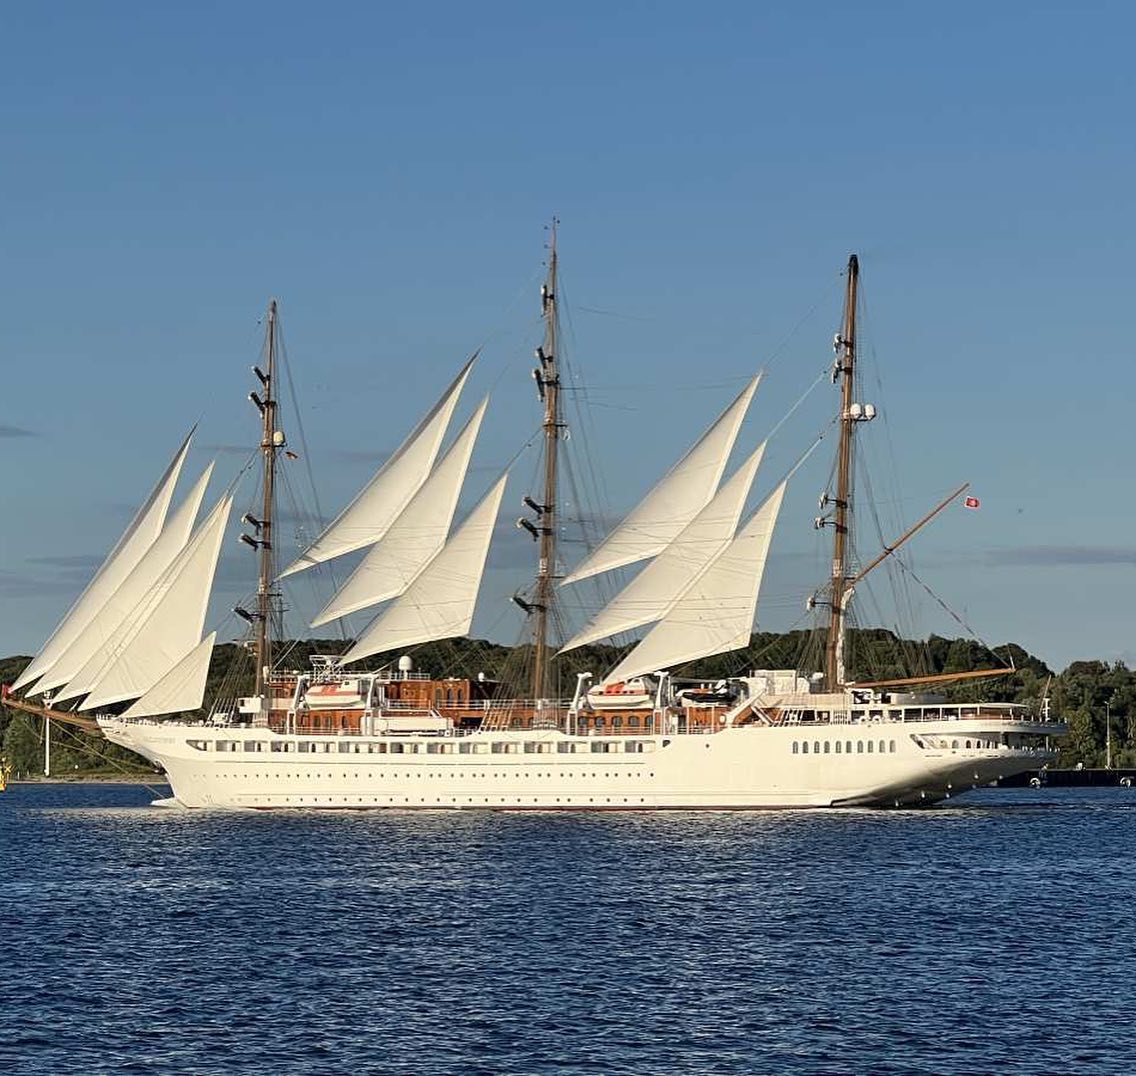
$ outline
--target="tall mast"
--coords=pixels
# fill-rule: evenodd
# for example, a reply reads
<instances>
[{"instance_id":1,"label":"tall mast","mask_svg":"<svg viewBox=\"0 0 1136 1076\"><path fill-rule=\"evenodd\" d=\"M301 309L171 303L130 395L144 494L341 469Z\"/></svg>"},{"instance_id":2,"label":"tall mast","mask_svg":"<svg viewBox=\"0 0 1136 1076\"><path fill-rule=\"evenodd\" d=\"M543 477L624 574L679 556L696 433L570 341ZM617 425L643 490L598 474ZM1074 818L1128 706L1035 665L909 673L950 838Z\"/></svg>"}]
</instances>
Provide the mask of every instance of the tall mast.
<instances>
[{"instance_id":1,"label":"tall mast","mask_svg":"<svg viewBox=\"0 0 1136 1076\"><path fill-rule=\"evenodd\" d=\"M264 389L264 397L260 401L255 393L250 396L259 407L262 417L261 449L263 460L263 494L260 520L252 521L258 533L258 580L255 652L256 666L254 695L264 695L269 670L271 666L271 623L274 569L273 524L275 493L275 478L278 444L276 416L277 403L274 385L276 369L277 333L277 302L273 298L268 306L266 334L266 371L253 368Z\"/></svg>"},{"instance_id":2,"label":"tall mast","mask_svg":"<svg viewBox=\"0 0 1136 1076\"><path fill-rule=\"evenodd\" d=\"M534 667L532 687L534 699L541 700L546 696L551 682L549 628L554 596L554 576L556 563L558 462L558 447L562 425L560 409L558 362L557 227L558 221L554 218L551 224L547 281L541 288L542 313L545 325L544 343L535 352L540 366L533 372L544 406L544 483L541 503L536 509L539 520L539 562L534 595Z\"/></svg>"},{"instance_id":3,"label":"tall mast","mask_svg":"<svg viewBox=\"0 0 1136 1076\"><path fill-rule=\"evenodd\" d=\"M858 257L852 253L847 268L843 331L834 341L837 354L833 379L841 378L840 435L837 458L837 484L833 515L834 545L830 593L830 620L826 643L825 677L828 691L838 690L842 677L844 631L847 601L850 597L849 535L853 478L854 427L863 416L863 408L853 407L854 373L856 353L856 320L858 277Z\"/></svg>"}]
</instances>

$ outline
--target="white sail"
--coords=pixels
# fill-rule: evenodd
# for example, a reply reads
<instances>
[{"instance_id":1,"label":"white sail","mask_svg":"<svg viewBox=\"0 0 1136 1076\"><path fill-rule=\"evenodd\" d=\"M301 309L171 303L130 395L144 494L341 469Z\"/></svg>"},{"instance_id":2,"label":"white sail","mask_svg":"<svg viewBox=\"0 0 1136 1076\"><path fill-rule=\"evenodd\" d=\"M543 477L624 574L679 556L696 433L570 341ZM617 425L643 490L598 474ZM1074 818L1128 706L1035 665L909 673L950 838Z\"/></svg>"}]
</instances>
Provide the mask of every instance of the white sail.
<instances>
[{"instance_id":1,"label":"white sail","mask_svg":"<svg viewBox=\"0 0 1136 1076\"><path fill-rule=\"evenodd\" d=\"M562 653L661 619L682 595L691 582L731 541L765 450L764 442L720 489L714 497L666 548L633 579L578 633L561 648Z\"/></svg>"},{"instance_id":2,"label":"white sail","mask_svg":"<svg viewBox=\"0 0 1136 1076\"><path fill-rule=\"evenodd\" d=\"M227 495L219 501L172 564L106 646L100 649L60 694L59 698L88 694L78 709L86 710L141 696L200 642L210 592L224 532L232 504L232 497Z\"/></svg>"},{"instance_id":3,"label":"white sail","mask_svg":"<svg viewBox=\"0 0 1136 1076\"><path fill-rule=\"evenodd\" d=\"M162 531L132 571L36 686L38 691L50 690L66 684L75 677L93 655L113 637L115 633L164 573L189 540L214 465L210 463L189 493L171 516Z\"/></svg>"},{"instance_id":4,"label":"white sail","mask_svg":"<svg viewBox=\"0 0 1136 1076\"><path fill-rule=\"evenodd\" d=\"M468 516L466 520L399 598L373 621L341 661L346 664L374 654L402 648L416 643L465 635L469 631L493 531L508 475L506 473Z\"/></svg>"},{"instance_id":5,"label":"white sail","mask_svg":"<svg viewBox=\"0 0 1136 1076\"><path fill-rule=\"evenodd\" d=\"M217 633L213 631L120 716L124 719L133 719L194 710L202 705L209 668Z\"/></svg>"},{"instance_id":6,"label":"white sail","mask_svg":"<svg viewBox=\"0 0 1136 1076\"><path fill-rule=\"evenodd\" d=\"M450 527L488 401L486 397L441 461L391 526L382 541L374 546L329 603L310 624L314 627L390 599L404 592L418 574L443 546Z\"/></svg>"},{"instance_id":7,"label":"white sail","mask_svg":"<svg viewBox=\"0 0 1136 1076\"><path fill-rule=\"evenodd\" d=\"M604 678L604 683L623 681L642 674L671 668L684 662L745 647L750 641L760 586L768 555L772 535L787 483L783 481L719 555L711 562L668 612L613 671Z\"/></svg>"},{"instance_id":8,"label":"white sail","mask_svg":"<svg viewBox=\"0 0 1136 1076\"><path fill-rule=\"evenodd\" d=\"M47 672L93 618L107 599L130 573L162 530L175 487L193 435L192 429L175 454L173 459L147 499L88 585L41 649L13 685L14 690L30 684Z\"/></svg>"},{"instance_id":9,"label":"white sail","mask_svg":"<svg viewBox=\"0 0 1136 1076\"><path fill-rule=\"evenodd\" d=\"M357 496L297 560L281 573L281 578L372 544L380 540L426 479L434 464L459 397L475 360L476 354L465 365L440 399L393 455L386 462Z\"/></svg>"},{"instance_id":10,"label":"white sail","mask_svg":"<svg viewBox=\"0 0 1136 1076\"><path fill-rule=\"evenodd\" d=\"M720 481L746 412L761 379L759 372L688 452L582 563L563 580L564 585L656 555L677 535L712 498Z\"/></svg>"}]
</instances>

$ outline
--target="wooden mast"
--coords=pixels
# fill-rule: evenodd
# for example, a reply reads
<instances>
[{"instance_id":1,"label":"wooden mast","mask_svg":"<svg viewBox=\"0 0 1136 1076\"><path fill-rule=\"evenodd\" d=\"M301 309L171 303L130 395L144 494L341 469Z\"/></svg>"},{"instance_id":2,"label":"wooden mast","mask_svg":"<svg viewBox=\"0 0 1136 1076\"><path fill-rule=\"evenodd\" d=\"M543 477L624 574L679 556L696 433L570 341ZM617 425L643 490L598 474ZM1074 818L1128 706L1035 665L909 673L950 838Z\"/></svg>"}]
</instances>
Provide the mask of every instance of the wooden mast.
<instances>
[{"instance_id":1,"label":"wooden mast","mask_svg":"<svg viewBox=\"0 0 1136 1076\"><path fill-rule=\"evenodd\" d=\"M858 419L853 413L854 370L856 354L856 321L858 274L858 257L853 253L848 261L843 331L836 339L837 358L834 376L841 377L840 437L837 456L837 485L833 517L834 543L830 592L830 619L826 642L825 675L827 689L834 692L840 688L846 596L850 590L849 535L853 474L854 427Z\"/></svg>"},{"instance_id":2,"label":"wooden mast","mask_svg":"<svg viewBox=\"0 0 1136 1076\"><path fill-rule=\"evenodd\" d=\"M539 519L539 560L533 606L535 611L533 693L538 706L553 685L550 666L549 628L555 594L554 589L557 535L558 448L562 423L560 408L558 363L557 228L558 221L554 218L551 224L547 281L541 288L542 312L545 325L544 343L537 351L538 367L534 374L544 405L544 480L541 504L536 508Z\"/></svg>"},{"instance_id":3,"label":"wooden mast","mask_svg":"<svg viewBox=\"0 0 1136 1076\"><path fill-rule=\"evenodd\" d=\"M273 298L268 305L266 336L266 371L253 368L264 388L264 397L260 404L262 420L263 494L260 519L254 523L258 534L258 579L255 651L256 670L254 695L264 696L272 658L270 624L272 609L274 567L273 532L277 438L275 378L277 338L277 302Z\"/></svg>"}]
</instances>

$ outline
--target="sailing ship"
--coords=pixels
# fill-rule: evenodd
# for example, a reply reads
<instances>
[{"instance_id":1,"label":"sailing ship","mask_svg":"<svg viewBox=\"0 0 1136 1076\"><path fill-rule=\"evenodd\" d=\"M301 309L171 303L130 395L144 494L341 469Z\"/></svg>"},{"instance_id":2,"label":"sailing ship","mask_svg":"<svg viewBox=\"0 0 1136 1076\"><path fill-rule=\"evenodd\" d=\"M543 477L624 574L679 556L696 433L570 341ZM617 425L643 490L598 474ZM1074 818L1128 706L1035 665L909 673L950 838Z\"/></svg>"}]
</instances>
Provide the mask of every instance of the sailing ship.
<instances>
[{"instance_id":1,"label":"sailing ship","mask_svg":"<svg viewBox=\"0 0 1136 1076\"><path fill-rule=\"evenodd\" d=\"M168 509L190 445L187 438L126 532L60 625L4 697L6 704L96 729L165 769L176 804L192 808L617 810L896 806L932 803L969 788L1046 765L1063 724L1022 704L953 702L921 681L847 682L844 658L847 619L856 586L962 490L958 491L859 572L852 557L854 439L876 411L855 399L858 260L848 262L842 332L836 337L833 380L840 388L835 490L821 504L834 537L831 577L815 606L828 611L823 670L757 669L718 679L681 677L685 664L748 647L770 546L791 471L744 521L744 509L766 450L760 444L722 481L760 377L756 375L640 503L568 574L560 573L558 451L564 436L559 355L558 268L554 226L541 304L545 332L533 374L542 408L543 486L516 524L534 539L538 554L533 586L514 599L528 619L531 665L527 698L486 677L437 677L416 670L410 648L429 641L468 636L508 473L498 475L457 528L452 526L488 401L482 401L443 453L443 445L476 356L469 360L395 453L335 519L281 572L276 563L276 469L287 442L278 417L277 306L268 307L264 364L250 397L261 418L259 511L243 515L240 538L258 557L256 608L234 610L249 625L254 663L253 691L198 718L217 632L203 633L207 602L235 493L228 489L197 523L212 464L172 513ZM312 622L317 626L378 605L381 610L341 655L317 655L308 670L283 671L273 657L273 626L280 623L282 580L361 549L364 558ZM635 563L646 566L570 639L554 640L559 589ZM558 698L555 655L641 628L646 633L611 669L579 674L571 698ZM391 656L377 671L355 668L377 654Z\"/></svg>"}]
</instances>

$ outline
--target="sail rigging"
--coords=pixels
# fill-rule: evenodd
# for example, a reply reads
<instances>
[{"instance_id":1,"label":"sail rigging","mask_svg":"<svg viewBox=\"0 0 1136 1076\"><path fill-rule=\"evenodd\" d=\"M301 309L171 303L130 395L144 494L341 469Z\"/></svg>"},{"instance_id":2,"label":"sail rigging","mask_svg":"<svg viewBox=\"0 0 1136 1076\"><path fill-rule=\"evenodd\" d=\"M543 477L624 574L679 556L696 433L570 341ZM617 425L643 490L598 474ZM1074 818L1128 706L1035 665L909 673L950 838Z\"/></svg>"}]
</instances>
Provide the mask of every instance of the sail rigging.
<instances>
[{"instance_id":1,"label":"sail rigging","mask_svg":"<svg viewBox=\"0 0 1136 1076\"><path fill-rule=\"evenodd\" d=\"M223 534L233 499L228 494L221 498L160 579L107 643L102 646L57 696L58 701L87 696L78 709L85 710L140 696L199 642Z\"/></svg>"},{"instance_id":2,"label":"sail rigging","mask_svg":"<svg viewBox=\"0 0 1136 1076\"><path fill-rule=\"evenodd\" d=\"M209 668L217 634L214 630L165 674L121 715L124 720L156 716L197 709L202 704Z\"/></svg>"},{"instance_id":3,"label":"sail rigging","mask_svg":"<svg viewBox=\"0 0 1136 1076\"><path fill-rule=\"evenodd\" d=\"M67 685L95 654L112 639L119 628L145 598L189 540L214 466L211 462L178 507L167 521L161 532L139 562L114 593L110 595L83 630L38 683L36 691L47 691ZM60 701L72 695L60 695Z\"/></svg>"},{"instance_id":4,"label":"sail rigging","mask_svg":"<svg viewBox=\"0 0 1136 1076\"><path fill-rule=\"evenodd\" d=\"M314 627L393 598L402 593L443 545L450 528L488 402L488 397L482 402L442 459L389 528L384 538L370 549L363 560L331 600L310 623Z\"/></svg>"},{"instance_id":5,"label":"sail rigging","mask_svg":"<svg viewBox=\"0 0 1136 1076\"><path fill-rule=\"evenodd\" d=\"M162 531L178 477L187 455L194 429L184 439L169 465L148 497L90 582L41 649L13 684L13 690L29 685L44 675L81 633L106 601L127 577Z\"/></svg>"},{"instance_id":6,"label":"sail rigging","mask_svg":"<svg viewBox=\"0 0 1136 1076\"><path fill-rule=\"evenodd\" d=\"M722 549L732 540L766 447L764 442L720 488L713 498L670 543L562 648L562 653L604 638L608 638L661 619L681 597L689 584Z\"/></svg>"},{"instance_id":7,"label":"sail rigging","mask_svg":"<svg viewBox=\"0 0 1136 1076\"><path fill-rule=\"evenodd\" d=\"M507 473L501 477L453 535L415 578L406 591L378 616L339 661L347 664L377 653L386 652L418 643L465 635L470 629L493 530L508 477Z\"/></svg>"},{"instance_id":8,"label":"sail rigging","mask_svg":"<svg viewBox=\"0 0 1136 1076\"><path fill-rule=\"evenodd\" d=\"M667 474L607 536L596 549L561 582L565 585L657 555L673 540L711 499L717 489L746 413L762 377L760 373L754 377L692 447Z\"/></svg>"},{"instance_id":9,"label":"sail rigging","mask_svg":"<svg viewBox=\"0 0 1136 1076\"><path fill-rule=\"evenodd\" d=\"M383 465L356 497L317 538L300 557L279 574L282 578L329 560L373 544L382 538L429 475L440 449L459 397L477 357L476 353L465 364L437 402L394 454Z\"/></svg>"},{"instance_id":10,"label":"sail rigging","mask_svg":"<svg viewBox=\"0 0 1136 1076\"><path fill-rule=\"evenodd\" d=\"M728 545L718 553L686 589L665 615L624 659L603 680L609 684L659 670L669 669L683 662L742 648L749 644L762 580L773 532L788 481L783 481L766 500Z\"/></svg>"}]
</instances>

